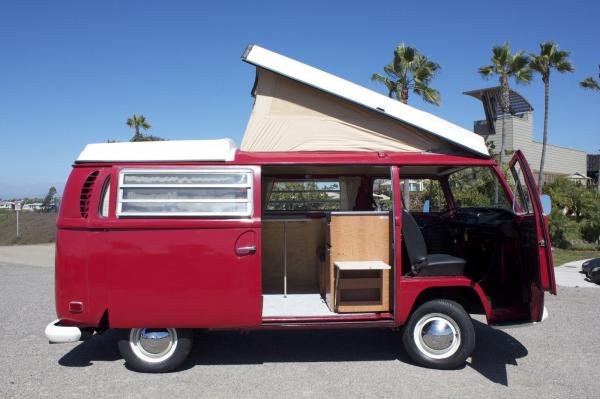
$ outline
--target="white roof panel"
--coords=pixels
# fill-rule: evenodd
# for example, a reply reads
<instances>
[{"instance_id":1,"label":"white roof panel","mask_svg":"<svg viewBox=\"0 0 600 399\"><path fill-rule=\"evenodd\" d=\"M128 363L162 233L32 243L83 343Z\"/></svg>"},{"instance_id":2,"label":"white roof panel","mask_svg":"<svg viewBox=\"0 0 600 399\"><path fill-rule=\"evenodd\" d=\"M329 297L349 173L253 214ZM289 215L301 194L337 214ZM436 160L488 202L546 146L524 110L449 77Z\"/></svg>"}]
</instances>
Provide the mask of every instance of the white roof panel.
<instances>
[{"instance_id":1,"label":"white roof panel","mask_svg":"<svg viewBox=\"0 0 600 399\"><path fill-rule=\"evenodd\" d=\"M244 61L271 71L360 105L379 112L391 118L401 121L463 148L475 154L489 157L489 153L483 137L445 120L426 112L419 110L383 95L331 74L256 45L248 46L242 57Z\"/></svg>"},{"instance_id":2,"label":"white roof panel","mask_svg":"<svg viewBox=\"0 0 600 399\"><path fill-rule=\"evenodd\" d=\"M87 144L75 162L128 162L151 161L233 161L236 150L235 144L230 138L215 140L186 140L108 143Z\"/></svg>"}]
</instances>

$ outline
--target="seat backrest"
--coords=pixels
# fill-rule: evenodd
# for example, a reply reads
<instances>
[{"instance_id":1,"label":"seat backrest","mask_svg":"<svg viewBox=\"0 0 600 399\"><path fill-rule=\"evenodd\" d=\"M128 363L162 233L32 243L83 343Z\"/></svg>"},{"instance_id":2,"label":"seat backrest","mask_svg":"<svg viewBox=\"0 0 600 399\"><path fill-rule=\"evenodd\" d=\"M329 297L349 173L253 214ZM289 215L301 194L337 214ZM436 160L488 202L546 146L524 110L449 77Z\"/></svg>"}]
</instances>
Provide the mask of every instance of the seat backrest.
<instances>
[{"instance_id":1,"label":"seat backrest","mask_svg":"<svg viewBox=\"0 0 600 399\"><path fill-rule=\"evenodd\" d=\"M418 225L412 215L407 211L403 209L402 216L402 233L405 246L412 268L414 268L417 264L418 259L426 258L428 254L426 244L424 238Z\"/></svg>"}]
</instances>

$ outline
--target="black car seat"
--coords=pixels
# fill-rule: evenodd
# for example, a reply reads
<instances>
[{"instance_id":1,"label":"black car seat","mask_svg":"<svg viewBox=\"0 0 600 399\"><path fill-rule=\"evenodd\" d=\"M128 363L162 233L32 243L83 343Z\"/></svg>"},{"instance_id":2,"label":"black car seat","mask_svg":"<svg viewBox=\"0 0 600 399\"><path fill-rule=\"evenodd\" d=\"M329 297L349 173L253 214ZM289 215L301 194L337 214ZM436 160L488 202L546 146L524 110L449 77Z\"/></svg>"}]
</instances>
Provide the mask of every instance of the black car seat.
<instances>
[{"instance_id":1,"label":"black car seat","mask_svg":"<svg viewBox=\"0 0 600 399\"><path fill-rule=\"evenodd\" d=\"M425 240L419 227L412 215L407 211L403 209L402 216L402 234L409 261L410 261L412 273L418 276L458 276L463 274L466 260L446 254L428 254Z\"/></svg>"}]
</instances>

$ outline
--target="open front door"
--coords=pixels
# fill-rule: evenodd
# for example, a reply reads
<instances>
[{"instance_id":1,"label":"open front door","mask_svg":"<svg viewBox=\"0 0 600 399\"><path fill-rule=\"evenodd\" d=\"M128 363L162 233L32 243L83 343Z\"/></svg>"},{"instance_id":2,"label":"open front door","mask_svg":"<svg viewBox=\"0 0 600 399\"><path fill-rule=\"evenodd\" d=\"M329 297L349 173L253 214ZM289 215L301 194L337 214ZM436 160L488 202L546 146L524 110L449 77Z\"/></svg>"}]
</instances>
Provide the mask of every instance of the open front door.
<instances>
[{"instance_id":1,"label":"open front door","mask_svg":"<svg viewBox=\"0 0 600 399\"><path fill-rule=\"evenodd\" d=\"M532 172L522 152L517 150L510 163L510 168L516 187L514 187L515 212L526 217L532 217L535 224L535 237L537 244L537 258L539 274L539 288L544 291L548 291L556 295L556 287L552 257L551 246L547 223L544 217L538 189Z\"/></svg>"}]
</instances>

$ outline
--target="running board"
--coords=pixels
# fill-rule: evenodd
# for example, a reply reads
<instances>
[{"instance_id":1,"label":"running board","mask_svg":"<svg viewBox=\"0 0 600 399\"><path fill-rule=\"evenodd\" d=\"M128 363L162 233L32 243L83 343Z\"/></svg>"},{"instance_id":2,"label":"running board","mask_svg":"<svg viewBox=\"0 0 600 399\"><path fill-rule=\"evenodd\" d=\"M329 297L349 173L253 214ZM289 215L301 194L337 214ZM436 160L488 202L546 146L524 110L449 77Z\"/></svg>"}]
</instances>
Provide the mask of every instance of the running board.
<instances>
[{"instance_id":1,"label":"running board","mask_svg":"<svg viewBox=\"0 0 600 399\"><path fill-rule=\"evenodd\" d=\"M397 326L392 314L386 314L373 317L364 318L364 316L346 317L336 317L336 319L315 317L307 318L283 318L277 317L263 318L261 329L300 329L304 328L309 329L317 328L322 329L351 328L392 328Z\"/></svg>"}]
</instances>

